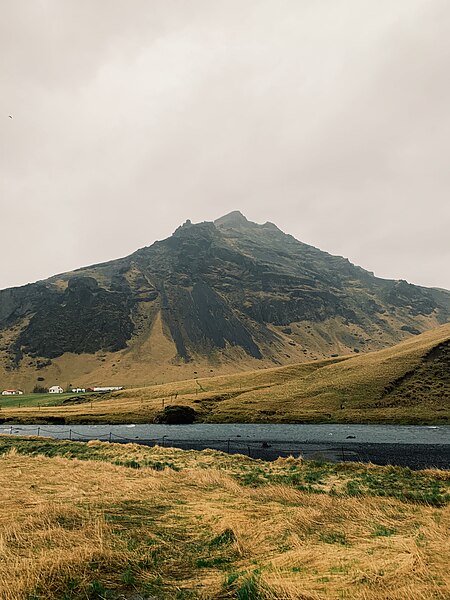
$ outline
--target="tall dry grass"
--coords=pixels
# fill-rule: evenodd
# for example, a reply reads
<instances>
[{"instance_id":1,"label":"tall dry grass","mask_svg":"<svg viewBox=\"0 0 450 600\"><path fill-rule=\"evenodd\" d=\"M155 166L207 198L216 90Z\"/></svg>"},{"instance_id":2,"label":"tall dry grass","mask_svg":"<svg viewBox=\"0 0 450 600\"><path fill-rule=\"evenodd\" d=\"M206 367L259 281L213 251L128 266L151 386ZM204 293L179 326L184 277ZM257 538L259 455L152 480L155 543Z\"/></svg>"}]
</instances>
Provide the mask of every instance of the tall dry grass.
<instances>
[{"instance_id":1,"label":"tall dry grass","mask_svg":"<svg viewBox=\"0 0 450 600\"><path fill-rule=\"evenodd\" d=\"M181 470L133 469L97 461L83 461L61 457L27 456L12 452L0 458L0 597L5 600L23 600L31 597L48 600L99 598L94 583L116 595L123 592L125 599L140 590L155 598L244 599L281 599L426 600L450 598L450 575L447 568L450 554L450 507L439 508L387 498L338 496L328 493L307 493L292 486L269 483L258 487L242 486L226 467L228 461L243 461L248 469L253 463L247 459L227 458L221 464L218 453L188 453ZM183 451L156 449L168 461L183 460Z\"/></svg>"}]
</instances>

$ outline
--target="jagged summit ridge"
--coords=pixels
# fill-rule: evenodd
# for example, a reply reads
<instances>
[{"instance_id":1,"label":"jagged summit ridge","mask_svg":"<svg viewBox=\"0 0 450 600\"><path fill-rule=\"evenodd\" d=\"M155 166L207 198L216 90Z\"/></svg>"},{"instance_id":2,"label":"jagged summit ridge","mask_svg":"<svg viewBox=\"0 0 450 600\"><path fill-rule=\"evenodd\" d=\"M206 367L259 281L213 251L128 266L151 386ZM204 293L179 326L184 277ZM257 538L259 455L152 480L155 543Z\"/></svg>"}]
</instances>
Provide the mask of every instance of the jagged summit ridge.
<instances>
[{"instance_id":1,"label":"jagged summit ridge","mask_svg":"<svg viewBox=\"0 0 450 600\"><path fill-rule=\"evenodd\" d=\"M217 227L239 227L251 225L256 225L247 219L239 210L235 210L215 220L214 223Z\"/></svg>"},{"instance_id":2,"label":"jagged summit ridge","mask_svg":"<svg viewBox=\"0 0 450 600\"><path fill-rule=\"evenodd\" d=\"M280 231L278 227L274 224L268 221L261 225L246 218L244 214L238 210L235 210L219 218L214 221L214 225L219 228L231 228L235 229L248 228L267 228L274 229Z\"/></svg>"}]
</instances>

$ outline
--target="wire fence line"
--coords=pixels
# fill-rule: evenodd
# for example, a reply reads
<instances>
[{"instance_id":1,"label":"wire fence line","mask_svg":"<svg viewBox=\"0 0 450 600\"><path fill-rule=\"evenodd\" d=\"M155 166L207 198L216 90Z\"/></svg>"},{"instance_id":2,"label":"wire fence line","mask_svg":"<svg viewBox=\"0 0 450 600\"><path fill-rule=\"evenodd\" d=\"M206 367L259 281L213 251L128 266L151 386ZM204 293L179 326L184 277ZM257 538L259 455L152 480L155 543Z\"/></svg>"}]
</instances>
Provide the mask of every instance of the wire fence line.
<instances>
[{"instance_id":1,"label":"wire fence line","mask_svg":"<svg viewBox=\"0 0 450 600\"><path fill-rule=\"evenodd\" d=\"M131 443L149 446L173 447L185 450L216 450L230 454L247 455L253 459L272 461L278 458L291 456L330 462L370 462L383 465L397 465L414 469L435 468L450 470L450 443L421 443L417 444L405 443L354 441L348 442L337 440L333 441L292 438L288 440L266 438L265 440L250 438L237 439L224 433L223 438L182 437L178 438L176 431L156 437L147 436L145 432L132 437L115 433L109 425L95 432L82 433L82 426L57 430L51 429L45 425L26 426L3 424L0 428L0 435L5 434L21 436L48 437L56 439L84 442L95 440L105 442L125 444ZM34 442L30 437L29 442Z\"/></svg>"},{"instance_id":2,"label":"wire fence line","mask_svg":"<svg viewBox=\"0 0 450 600\"><path fill-rule=\"evenodd\" d=\"M358 452L343 445L324 444L313 442L293 440L289 441L273 440L238 440L233 438L211 439L187 439L171 438L167 435L154 438L143 437L137 436L133 438L117 434L112 431L90 435L83 433L71 428L55 431L39 426L23 429L16 426L10 426L9 431L5 427L4 434L46 437L65 440L86 442L95 440L112 443L134 443L148 446L175 447L183 449L200 450L208 449L217 450L231 454L245 454L252 458L258 458L268 460L294 455L321 460L342 461L357 461L361 460Z\"/></svg>"}]
</instances>

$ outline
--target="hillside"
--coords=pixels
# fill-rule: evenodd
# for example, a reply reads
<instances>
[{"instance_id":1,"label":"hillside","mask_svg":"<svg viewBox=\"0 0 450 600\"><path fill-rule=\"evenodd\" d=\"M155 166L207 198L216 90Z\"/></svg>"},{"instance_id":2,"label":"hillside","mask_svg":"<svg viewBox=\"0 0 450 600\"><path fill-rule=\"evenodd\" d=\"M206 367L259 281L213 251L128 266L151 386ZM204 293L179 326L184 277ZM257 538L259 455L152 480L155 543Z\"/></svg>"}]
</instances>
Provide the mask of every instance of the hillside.
<instances>
[{"instance_id":1,"label":"hillside","mask_svg":"<svg viewBox=\"0 0 450 600\"><path fill-rule=\"evenodd\" d=\"M196 420L206 422L266 422L283 423L293 422L416 423L450 423L450 323L409 339L391 348L355 356L339 357L275 368L256 370L232 375L195 379L148 387L128 389L105 396L63 398L57 407L53 398L47 407L37 394L26 403L21 397L2 406L1 421L32 423L54 422L65 423L89 422L122 423L146 423L167 418L167 413L173 405L188 407L194 411Z\"/></svg>"},{"instance_id":2,"label":"hillside","mask_svg":"<svg viewBox=\"0 0 450 600\"><path fill-rule=\"evenodd\" d=\"M334 256L298 241L269 222L259 226L235 211L215 221L193 224L188 221L169 238L137 251L128 257L62 274L34 284L0 291L0 387L23 387L29 392L35 385L150 384L307 361L378 350L446 322L450 314L450 292L420 287L401 281L383 280L342 258Z\"/></svg>"}]
</instances>

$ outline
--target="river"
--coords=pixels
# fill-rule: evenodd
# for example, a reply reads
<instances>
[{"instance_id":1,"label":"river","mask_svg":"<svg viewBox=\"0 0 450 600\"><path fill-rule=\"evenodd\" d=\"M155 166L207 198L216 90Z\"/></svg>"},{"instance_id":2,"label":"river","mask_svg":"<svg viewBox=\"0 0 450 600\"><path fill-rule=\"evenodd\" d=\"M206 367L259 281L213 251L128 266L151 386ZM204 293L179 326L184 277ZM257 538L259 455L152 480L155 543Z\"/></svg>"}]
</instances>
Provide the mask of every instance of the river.
<instances>
[{"instance_id":1,"label":"river","mask_svg":"<svg viewBox=\"0 0 450 600\"><path fill-rule=\"evenodd\" d=\"M86 441L92 439L122 443L138 443L148 445L172 446L187 449L211 448L232 453L239 453L267 460L273 460L280 456L294 455L316 460L346 461L353 460L378 464L395 464L417 468L434 467L450 469L450 425L436 426L423 426L319 424L315 425L289 424L203 424L181 425L140 424L110 425L8 425L0 425L0 434L29 435Z\"/></svg>"}]
</instances>

